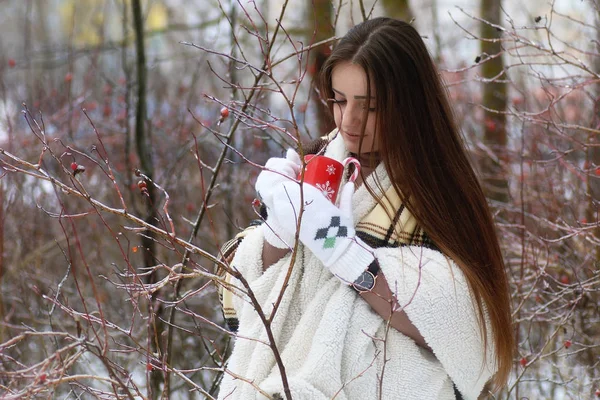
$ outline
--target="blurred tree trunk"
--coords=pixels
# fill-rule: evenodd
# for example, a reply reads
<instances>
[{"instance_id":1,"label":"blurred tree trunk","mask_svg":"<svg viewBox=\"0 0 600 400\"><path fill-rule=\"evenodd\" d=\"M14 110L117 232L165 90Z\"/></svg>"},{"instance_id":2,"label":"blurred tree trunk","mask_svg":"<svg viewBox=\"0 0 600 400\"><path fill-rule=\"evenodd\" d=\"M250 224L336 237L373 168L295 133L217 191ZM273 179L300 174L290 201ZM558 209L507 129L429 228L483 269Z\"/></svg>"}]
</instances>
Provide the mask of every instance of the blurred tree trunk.
<instances>
[{"instance_id":1,"label":"blurred tree trunk","mask_svg":"<svg viewBox=\"0 0 600 400\"><path fill-rule=\"evenodd\" d=\"M587 174L587 186L588 206L586 212L586 218L588 223L596 223L597 225L593 231L593 235L596 240L600 240L600 220L599 216L600 196L600 176L598 172L600 171L600 147L596 146L588 146L586 163L589 167L590 173ZM593 67L596 74L600 73L600 57L597 55L600 54L600 0L594 0L596 16L595 22L596 26L596 55L593 59ZM600 129L600 85L596 85L595 100L595 110L596 116L593 128ZM596 269L600 269L600 248L596 247L595 252ZM593 133L588 136L588 143L597 143L598 139Z\"/></svg>"},{"instance_id":2,"label":"blurred tree trunk","mask_svg":"<svg viewBox=\"0 0 600 400\"><path fill-rule=\"evenodd\" d=\"M224 185L230 196L225 196L224 201L224 208L226 216L226 220L235 221L234 210L234 203L239 205L238 199L234 192L237 190L235 182L238 182L237 172L240 170L236 167L236 163L240 162L240 158L236 152L228 151L228 157L234 162L227 166L228 171L224 176ZM235 5L230 8L229 19L231 23L230 41L231 55L236 58L238 57L235 28L238 23L237 8ZM230 59L228 62L228 70L230 82L232 83L231 96L232 101L239 100L238 97L237 85L240 85L236 64ZM225 223L225 238L233 238L236 232L236 226L231 223ZM231 139L230 144L231 148L236 148L235 134ZM240 148L246 148L245 139L243 134L241 138L242 143ZM228 125L232 123L232 119L228 119ZM267 15L263 11L263 15Z\"/></svg>"},{"instance_id":3,"label":"blurred tree trunk","mask_svg":"<svg viewBox=\"0 0 600 400\"><path fill-rule=\"evenodd\" d=\"M434 58L437 65L442 64L441 42L439 25L438 10L438 4L437 0L431 0L431 5L432 29L434 41L434 50L435 48Z\"/></svg>"},{"instance_id":4,"label":"blurred tree trunk","mask_svg":"<svg viewBox=\"0 0 600 400\"><path fill-rule=\"evenodd\" d=\"M24 46L23 51L23 57L30 57L32 50L32 45L33 41L32 36L32 20L33 0L27 0L25 11L25 19L23 27L23 34L24 38L23 43ZM35 92L35 84L32 78L34 75L32 68L25 68L25 80L27 87L26 103L30 106L32 106L34 102L33 95Z\"/></svg>"},{"instance_id":5,"label":"blurred tree trunk","mask_svg":"<svg viewBox=\"0 0 600 400\"><path fill-rule=\"evenodd\" d=\"M331 114L324 103L316 87L319 72L330 53L330 45L324 45L311 50L309 54L308 69L311 78L313 90L311 90L313 100L316 107L317 125L319 130L318 135L320 136L334 129L335 125ZM308 0L308 17L314 21L313 30L307 32L308 39L308 43L318 42L335 36L335 30L332 24L333 12L332 2L329 0Z\"/></svg>"},{"instance_id":6,"label":"blurred tree trunk","mask_svg":"<svg viewBox=\"0 0 600 400\"><path fill-rule=\"evenodd\" d=\"M150 179L154 179L154 168L152 158L151 140L150 133L146 128L147 112L146 99L147 85L147 71L144 40L144 25L142 8L140 0L133 0L131 4L135 35L135 41L137 60L137 99L135 125L135 142L142 172ZM162 306L156 299L158 290L151 295L150 310L151 320L149 324L150 351L162 359L163 353L163 335L164 325L161 318ZM144 267L149 268L155 265L156 248L154 235L149 232L145 232L141 239L143 250ZM147 214L145 221L151 224L156 224L157 214L157 199L155 186L149 181L147 185L148 195L146 200ZM161 395L160 386L163 380L161 369L153 369L150 373L150 380L149 384L150 398L156 399ZM154 270L146 278L146 284L154 284L158 279Z\"/></svg>"},{"instance_id":7,"label":"blurred tree trunk","mask_svg":"<svg viewBox=\"0 0 600 400\"><path fill-rule=\"evenodd\" d=\"M507 202L509 198L507 178L503 166L506 162L506 149L507 139L505 110L507 106L507 86L502 55L500 53L502 49L500 41L501 31L486 23L481 23L480 37L481 55L483 62L481 69L481 76L486 79L494 79L493 82L483 83L483 106L492 111L484 110L484 143L496 157L494 159L485 155L482 161L482 170L485 189L488 198L501 202ZM480 9L482 19L494 25L500 25L501 13L501 0L481 0Z\"/></svg>"},{"instance_id":8,"label":"blurred tree trunk","mask_svg":"<svg viewBox=\"0 0 600 400\"><path fill-rule=\"evenodd\" d=\"M5 314L2 284L4 272L4 220L5 222L4 213L4 186L2 182L0 182L0 321L9 322L4 320ZM4 343L5 339L5 324L0 322L0 343Z\"/></svg>"},{"instance_id":9,"label":"blurred tree trunk","mask_svg":"<svg viewBox=\"0 0 600 400\"><path fill-rule=\"evenodd\" d=\"M132 107L132 92L131 88L132 76L132 68L128 58L128 52L130 45L129 40L125 39L130 37L130 26L129 5L123 1L122 6L122 33L123 41L120 49L122 68L126 84L125 97L125 121L123 125L125 137L124 150L124 157L126 169L128 172L125 176L125 183L127 187L131 187L135 179L133 174L132 157L132 152L131 148L132 144L132 140L130 119ZM134 201L135 191L128 191L129 200L133 205L135 212L140 215L141 214Z\"/></svg>"},{"instance_id":10,"label":"blurred tree trunk","mask_svg":"<svg viewBox=\"0 0 600 400\"><path fill-rule=\"evenodd\" d=\"M595 240L600 240L600 220L599 216L600 194L600 149L597 145L599 136L593 132L587 135L587 143L594 143L586 148L585 170L589 171L586 175L586 190L587 206L585 212L586 223L596 224L595 228L590 232ZM578 314L578 327L584 339L585 347L582 353L583 362L590 367L596 365L599 358L598 349L594 345L600 331L597 323L590 323L590 315L598 316L598 291L588 290L583 297ZM592 7L595 11L596 39L596 53L592 59L592 68L596 74L600 73L600 30L600 0L593 0ZM600 130L600 84L596 84L594 89L595 103L595 117L592 124L593 129ZM600 246L594 246L593 255L593 266L587 270L586 279L593 278L595 274L600 268ZM596 378L597 374L591 374L592 378Z\"/></svg>"},{"instance_id":11,"label":"blurred tree trunk","mask_svg":"<svg viewBox=\"0 0 600 400\"><path fill-rule=\"evenodd\" d=\"M412 21L414 17L408 0L381 0L382 5L383 5L385 10L386 16L402 20L406 22Z\"/></svg>"}]
</instances>

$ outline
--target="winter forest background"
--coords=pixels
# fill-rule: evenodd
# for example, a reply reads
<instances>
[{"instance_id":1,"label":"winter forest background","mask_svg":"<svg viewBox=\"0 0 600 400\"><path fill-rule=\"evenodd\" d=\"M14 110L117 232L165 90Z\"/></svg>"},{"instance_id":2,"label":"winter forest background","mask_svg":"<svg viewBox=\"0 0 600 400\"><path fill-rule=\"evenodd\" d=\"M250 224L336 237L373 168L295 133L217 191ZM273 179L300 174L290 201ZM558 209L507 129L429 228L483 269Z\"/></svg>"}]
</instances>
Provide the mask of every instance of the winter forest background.
<instances>
[{"instance_id":1,"label":"winter forest background","mask_svg":"<svg viewBox=\"0 0 600 400\"><path fill-rule=\"evenodd\" d=\"M510 277L518 345L510 384L496 399L589 399L600 397L600 229L598 212L600 203L600 3L596 0L517 1L513 0L292 0L203 0L0 0L0 341L0 398L198 399L215 397L231 343L220 312L213 273L218 248L255 218L253 182L262 164L296 142L325 134L332 124L312 83L335 38L366 17L386 15L414 21L438 63L495 216Z\"/></svg>"}]
</instances>

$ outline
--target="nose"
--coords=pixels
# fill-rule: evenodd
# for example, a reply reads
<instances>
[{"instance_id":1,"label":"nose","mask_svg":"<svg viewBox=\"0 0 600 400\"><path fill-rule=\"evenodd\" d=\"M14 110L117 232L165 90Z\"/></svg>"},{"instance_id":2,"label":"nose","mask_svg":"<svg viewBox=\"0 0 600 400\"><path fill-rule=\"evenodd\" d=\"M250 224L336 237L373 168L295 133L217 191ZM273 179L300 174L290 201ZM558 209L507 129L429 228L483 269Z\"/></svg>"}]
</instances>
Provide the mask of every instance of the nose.
<instances>
[{"instance_id":1,"label":"nose","mask_svg":"<svg viewBox=\"0 0 600 400\"><path fill-rule=\"evenodd\" d=\"M362 108L355 104L347 106L342 114L342 128L346 130L353 131L354 128L361 126L362 119L364 112Z\"/></svg>"}]
</instances>

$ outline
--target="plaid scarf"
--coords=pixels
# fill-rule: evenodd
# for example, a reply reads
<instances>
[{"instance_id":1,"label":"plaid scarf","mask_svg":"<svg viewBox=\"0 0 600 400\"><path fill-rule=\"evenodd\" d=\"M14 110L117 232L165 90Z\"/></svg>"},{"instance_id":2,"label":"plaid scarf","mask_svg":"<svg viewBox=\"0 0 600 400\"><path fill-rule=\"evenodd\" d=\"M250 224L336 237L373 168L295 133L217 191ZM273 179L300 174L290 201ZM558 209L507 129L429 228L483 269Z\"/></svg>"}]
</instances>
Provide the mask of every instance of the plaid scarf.
<instances>
[{"instance_id":1,"label":"plaid scarf","mask_svg":"<svg viewBox=\"0 0 600 400\"><path fill-rule=\"evenodd\" d=\"M388 247L397 247L411 245L419 245L436 250L439 250L420 226L415 218L410 212L402 203L395 189L391 187L380 200L374 209L363 218L356 226L357 235L366 243L373 248ZM391 219L389 215L393 215Z\"/></svg>"}]
</instances>

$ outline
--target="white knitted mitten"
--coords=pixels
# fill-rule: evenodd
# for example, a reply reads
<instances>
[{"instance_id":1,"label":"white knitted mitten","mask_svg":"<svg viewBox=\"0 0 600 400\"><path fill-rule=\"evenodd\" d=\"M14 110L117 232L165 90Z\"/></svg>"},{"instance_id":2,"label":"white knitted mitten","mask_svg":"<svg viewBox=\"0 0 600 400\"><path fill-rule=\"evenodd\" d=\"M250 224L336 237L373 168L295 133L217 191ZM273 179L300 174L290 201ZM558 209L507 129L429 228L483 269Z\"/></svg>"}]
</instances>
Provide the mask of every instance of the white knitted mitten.
<instances>
[{"instance_id":1,"label":"white knitted mitten","mask_svg":"<svg viewBox=\"0 0 600 400\"><path fill-rule=\"evenodd\" d=\"M300 172L301 166L300 156L293 149L287 149L286 158L280 158L274 157L269 159L266 163L263 170L258 176L255 187L259 197L267 208L268 217L262 227L264 234L265 240L273 246L282 249L293 247L295 235L289 233L289 230L283 229L280 222L274 216L271 210L273 209L273 193L275 189L280 188L283 183L295 180Z\"/></svg>"},{"instance_id":2,"label":"white knitted mitten","mask_svg":"<svg viewBox=\"0 0 600 400\"><path fill-rule=\"evenodd\" d=\"M299 239L331 272L347 284L352 284L368 267L374 260L373 249L356 236L352 214L352 197L354 193L354 183L347 183L342 189L340 196L339 208L332 204L319 190L308 184L299 185L298 183L288 181L279 186L273 193L273 207L272 212L283 228L287 230L291 236L295 234L300 207L300 193L303 192L304 210L301 220Z\"/></svg>"}]
</instances>

